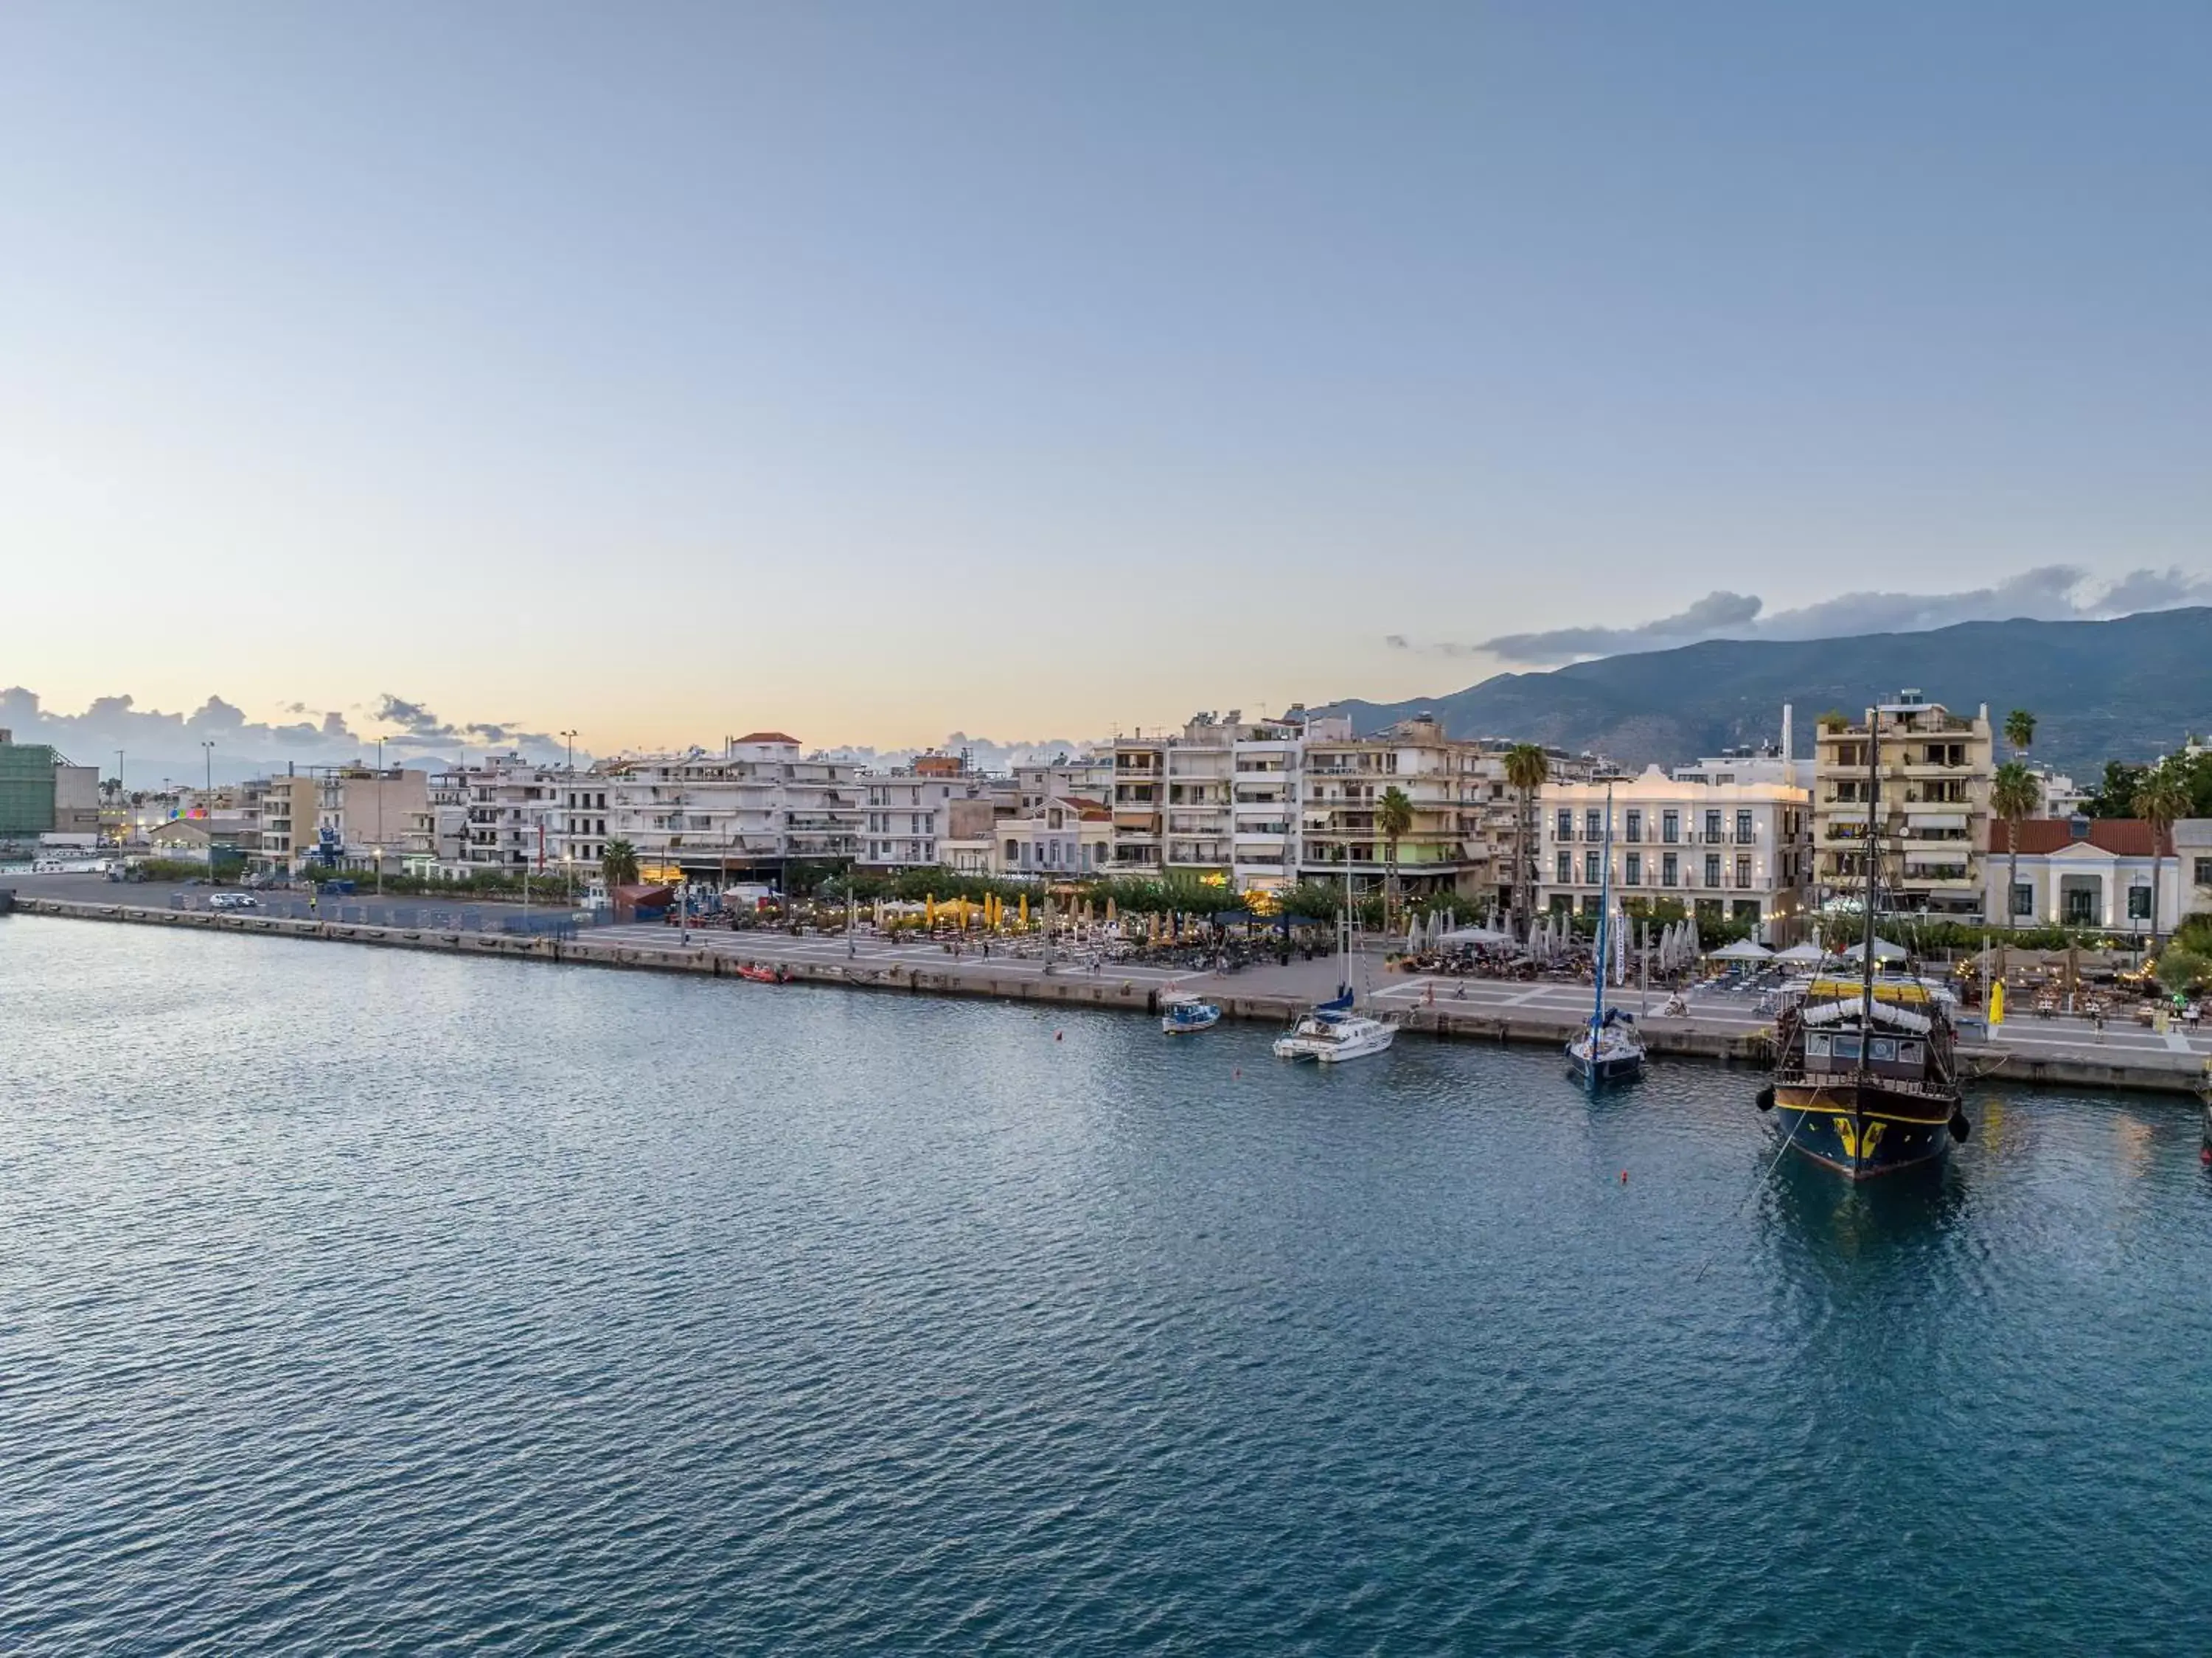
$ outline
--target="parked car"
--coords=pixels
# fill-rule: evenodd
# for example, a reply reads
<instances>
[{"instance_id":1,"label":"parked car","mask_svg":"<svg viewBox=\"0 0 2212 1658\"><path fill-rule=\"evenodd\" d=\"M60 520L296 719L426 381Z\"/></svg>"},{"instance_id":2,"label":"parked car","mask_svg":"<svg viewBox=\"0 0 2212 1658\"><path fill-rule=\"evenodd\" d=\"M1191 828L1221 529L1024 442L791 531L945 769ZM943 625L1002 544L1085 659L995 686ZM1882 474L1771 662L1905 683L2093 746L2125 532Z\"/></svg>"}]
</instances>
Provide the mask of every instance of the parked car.
<instances>
[{"instance_id":1,"label":"parked car","mask_svg":"<svg viewBox=\"0 0 2212 1658\"><path fill-rule=\"evenodd\" d=\"M210 897L209 905L211 910L232 911L259 908L258 900L252 896L245 893L219 892Z\"/></svg>"}]
</instances>

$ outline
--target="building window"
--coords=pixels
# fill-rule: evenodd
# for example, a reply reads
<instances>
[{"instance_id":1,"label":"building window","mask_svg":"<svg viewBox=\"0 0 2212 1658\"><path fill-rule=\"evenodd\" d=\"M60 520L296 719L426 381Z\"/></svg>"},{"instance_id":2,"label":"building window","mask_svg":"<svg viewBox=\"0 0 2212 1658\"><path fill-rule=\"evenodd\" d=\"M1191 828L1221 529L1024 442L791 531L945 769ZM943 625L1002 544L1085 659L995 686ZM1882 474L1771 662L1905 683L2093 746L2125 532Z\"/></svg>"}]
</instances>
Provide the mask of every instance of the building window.
<instances>
[{"instance_id":1,"label":"building window","mask_svg":"<svg viewBox=\"0 0 2212 1658\"><path fill-rule=\"evenodd\" d=\"M1753 812L1747 810L1738 810L1735 814L1735 839L1739 844L1748 844L1753 843L1754 837Z\"/></svg>"},{"instance_id":2,"label":"building window","mask_svg":"<svg viewBox=\"0 0 2212 1658\"><path fill-rule=\"evenodd\" d=\"M1708 843L1717 843L1722 838L1722 813L1717 809L1706 811L1705 814L1705 838Z\"/></svg>"},{"instance_id":3,"label":"building window","mask_svg":"<svg viewBox=\"0 0 2212 1658\"><path fill-rule=\"evenodd\" d=\"M1625 875L1625 883L1630 887L1641 885L1642 861L1640 853L1630 852L1626 855Z\"/></svg>"},{"instance_id":4,"label":"building window","mask_svg":"<svg viewBox=\"0 0 2212 1658\"><path fill-rule=\"evenodd\" d=\"M1707 854L1705 858L1704 885L1709 888L1717 888L1721 884L1721 859L1718 854Z\"/></svg>"},{"instance_id":5,"label":"building window","mask_svg":"<svg viewBox=\"0 0 2212 1658\"><path fill-rule=\"evenodd\" d=\"M1735 885L1740 889L1749 889L1752 885L1752 859L1747 856L1739 856L1735 861Z\"/></svg>"},{"instance_id":6,"label":"building window","mask_svg":"<svg viewBox=\"0 0 2212 1658\"><path fill-rule=\"evenodd\" d=\"M1640 808L1630 808L1626 812L1625 838L1629 843L1639 843L1642 839L1643 814Z\"/></svg>"},{"instance_id":7,"label":"building window","mask_svg":"<svg viewBox=\"0 0 2212 1658\"><path fill-rule=\"evenodd\" d=\"M1591 808L1585 812L1585 838L1593 841L1602 841L1604 832L1602 813L1598 809Z\"/></svg>"},{"instance_id":8,"label":"building window","mask_svg":"<svg viewBox=\"0 0 2212 1658\"><path fill-rule=\"evenodd\" d=\"M2212 887L2212 857L2198 857L2194 860L2194 883L2200 887Z\"/></svg>"},{"instance_id":9,"label":"building window","mask_svg":"<svg viewBox=\"0 0 2212 1658\"><path fill-rule=\"evenodd\" d=\"M1556 815L1556 835L1558 839L1571 842L1573 838L1573 814L1571 808L1562 808L1558 809ZM2208 878L2201 872L2212 866L2212 860L2200 861L2200 884L2203 884Z\"/></svg>"},{"instance_id":10,"label":"building window","mask_svg":"<svg viewBox=\"0 0 2212 1658\"><path fill-rule=\"evenodd\" d=\"M2147 886L2130 886L2128 895L2128 912L2130 919L2148 921L2151 915L2151 888Z\"/></svg>"},{"instance_id":11,"label":"building window","mask_svg":"<svg viewBox=\"0 0 2212 1658\"><path fill-rule=\"evenodd\" d=\"M1556 879L1558 883L1562 885L1571 884L1573 878L1571 852L1561 849L1556 854Z\"/></svg>"},{"instance_id":12,"label":"building window","mask_svg":"<svg viewBox=\"0 0 2212 1658\"><path fill-rule=\"evenodd\" d=\"M1583 884L1594 886L1600 884L1601 879L1601 854L1596 850L1585 850L1583 856Z\"/></svg>"},{"instance_id":13,"label":"building window","mask_svg":"<svg viewBox=\"0 0 2212 1658\"><path fill-rule=\"evenodd\" d=\"M2011 902L2009 913L2015 917L2032 917L2034 910L2033 883L2019 882L2012 885L2010 891Z\"/></svg>"},{"instance_id":14,"label":"building window","mask_svg":"<svg viewBox=\"0 0 2212 1658\"><path fill-rule=\"evenodd\" d=\"M1668 852L1662 855L1662 884L1668 887L1674 887L1679 885L1679 854Z\"/></svg>"},{"instance_id":15,"label":"building window","mask_svg":"<svg viewBox=\"0 0 2212 1658\"><path fill-rule=\"evenodd\" d=\"M1662 839L1664 844L1678 844L1680 839L1680 815L1678 810L1670 809L1662 812Z\"/></svg>"}]
</instances>

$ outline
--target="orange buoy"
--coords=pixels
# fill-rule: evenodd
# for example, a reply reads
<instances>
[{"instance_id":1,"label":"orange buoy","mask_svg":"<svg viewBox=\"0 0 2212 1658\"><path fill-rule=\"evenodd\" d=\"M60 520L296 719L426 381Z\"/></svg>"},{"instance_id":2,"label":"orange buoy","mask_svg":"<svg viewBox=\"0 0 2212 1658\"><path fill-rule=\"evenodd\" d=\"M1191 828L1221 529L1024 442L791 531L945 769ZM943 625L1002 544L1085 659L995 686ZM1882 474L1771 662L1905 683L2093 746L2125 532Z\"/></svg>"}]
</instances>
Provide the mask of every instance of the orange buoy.
<instances>
[{"instance_id":1,"label":"orange buoy","mask_svg":"<svg viewBox=\"0 0 2212 1658\"><path fill-rule=\"evenodd\" d=\"M1620 1172L1620 1183L1626 1184L1629 1178L1628 1172L1625 1169Z\"/></svg>"}]
</instances>

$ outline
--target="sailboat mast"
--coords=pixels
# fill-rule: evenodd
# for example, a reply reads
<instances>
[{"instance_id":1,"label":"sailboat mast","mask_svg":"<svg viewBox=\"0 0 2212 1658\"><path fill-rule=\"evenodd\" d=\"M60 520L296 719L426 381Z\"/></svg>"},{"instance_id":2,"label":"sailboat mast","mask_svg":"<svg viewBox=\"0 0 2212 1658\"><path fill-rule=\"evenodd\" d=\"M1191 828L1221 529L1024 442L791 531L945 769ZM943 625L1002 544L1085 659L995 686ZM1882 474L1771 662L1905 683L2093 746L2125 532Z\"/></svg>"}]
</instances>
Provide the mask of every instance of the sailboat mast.
<instances>
[{"instance_id":1,"label":"sailboat mast","mask_svg":"<svg viewBox=\"0 0 2212 1658\"><path fill-rule=\"evenodd\" d=\"M1880 771L1879 767L1879 707L1868 711L1869 806L1867 830L1865 910L1863 938L1863 988L1865 1033L1872 1032L1875 962L1875 911L1878 882ZM1870 1044L1863 1034L1860 1045L1859 1072L1865 1073Z\"/></svg>"},{"instance_id":2,"label":"sailboat mast","mask_svg":"<svg viewBox=\"0 0 2212 1658\"><path fill-rule=\"evenodd\" d=\"M1594 1009L1590 1024L1593 1044L1602 1025L1610 901L1611 855L1613 831L1613 787L1608 782L1606 796L1600 912L1596 937Z\"/></svg>"}]
</instances>

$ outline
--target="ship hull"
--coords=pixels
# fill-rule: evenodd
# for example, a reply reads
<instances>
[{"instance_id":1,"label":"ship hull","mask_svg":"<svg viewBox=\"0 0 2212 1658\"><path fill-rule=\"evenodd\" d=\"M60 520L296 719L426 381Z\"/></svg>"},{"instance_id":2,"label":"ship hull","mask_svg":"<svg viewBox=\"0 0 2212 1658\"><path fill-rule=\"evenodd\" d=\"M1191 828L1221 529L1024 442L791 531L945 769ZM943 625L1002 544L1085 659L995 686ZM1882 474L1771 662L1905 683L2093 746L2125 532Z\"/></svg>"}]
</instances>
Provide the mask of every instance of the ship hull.
<instances>
[{"instance_id":1,"label":"ship hull","mask_svg":"<svg viewBox=\"0 0 2212 1658\"><path fill-rule=\"evenodd\" d=\"M1952 1104L1846 1080L1776 1084L1773 1116L1776 1129L1792 1149L1856 1181L1932 1162L1945 1155L1952 1143Z\"/></svg>"},{"instance_id":2,"label":"ship hull","mask_svg":"<svg viewBox=\"0 0 2212 1658\"><path fill-rule=\"evenodd\" d=\"M1640 1052L1599 1056L1595 1061L1571 1045L1567 1051L1570 1075L1586 1086L1600 1086L1636 1080L1643 1075L1644 1058Z\"/></svg>"}]
</instances>

